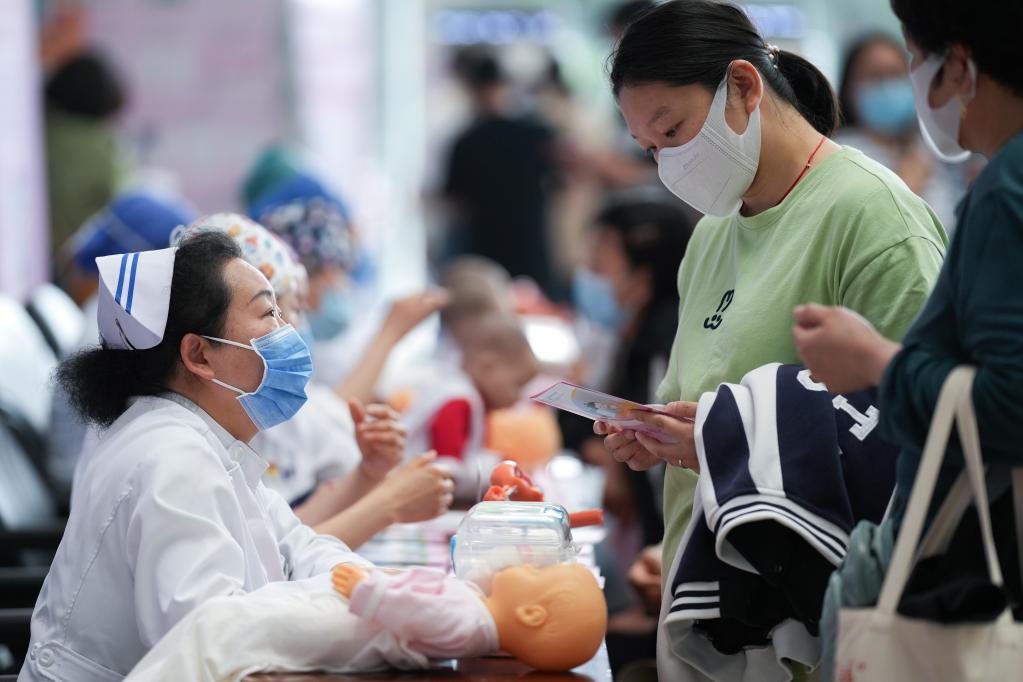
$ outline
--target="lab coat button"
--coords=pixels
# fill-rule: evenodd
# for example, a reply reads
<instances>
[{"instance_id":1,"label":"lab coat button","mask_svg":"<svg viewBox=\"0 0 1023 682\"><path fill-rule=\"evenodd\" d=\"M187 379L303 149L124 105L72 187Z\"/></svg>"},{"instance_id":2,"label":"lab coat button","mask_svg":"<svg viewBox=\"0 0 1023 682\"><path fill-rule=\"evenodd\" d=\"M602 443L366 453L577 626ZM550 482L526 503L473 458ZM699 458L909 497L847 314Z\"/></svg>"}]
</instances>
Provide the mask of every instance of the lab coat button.
<instances>
[{"instance_id":1,"label":"lab coat button","mask_svg":"<svg viewBox=\"0 0 1023 682\"><path fill-rule=\"evenodd\" d=\"M42 648L38 653L38 661L40 666L45 667L51 666L54 662L54 655L52 650L48 648Z\"/></svg>"}]
</instances>

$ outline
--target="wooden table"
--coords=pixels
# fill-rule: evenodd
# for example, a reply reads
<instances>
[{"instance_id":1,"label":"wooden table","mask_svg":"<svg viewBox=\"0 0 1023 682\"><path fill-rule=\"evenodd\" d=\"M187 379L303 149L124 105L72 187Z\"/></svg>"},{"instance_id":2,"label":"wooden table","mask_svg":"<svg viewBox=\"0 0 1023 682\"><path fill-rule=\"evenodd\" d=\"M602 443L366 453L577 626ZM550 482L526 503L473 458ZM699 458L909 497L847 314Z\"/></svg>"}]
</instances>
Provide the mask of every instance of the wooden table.
<instances>
[{"instance_id":1,"label":"wooden table","mask_svg":"<svg viewBox=\"0 0 1023 682\"><path fill-rule=\"evenodd\" d=\"M458 661L440 662L428 670L404 672L396 671L367 674L291 673L279 674L257 674L245 678L245 682L411 682L422 680L429 682L440 680L476 680L482 682L509 682L513 680L523 680L561 682L612 682L606 647L602 647L596 656L584 665L569 673L546 673L533 670L514 659L501 657L488 657Z\"/></svg>"}]
</instances>

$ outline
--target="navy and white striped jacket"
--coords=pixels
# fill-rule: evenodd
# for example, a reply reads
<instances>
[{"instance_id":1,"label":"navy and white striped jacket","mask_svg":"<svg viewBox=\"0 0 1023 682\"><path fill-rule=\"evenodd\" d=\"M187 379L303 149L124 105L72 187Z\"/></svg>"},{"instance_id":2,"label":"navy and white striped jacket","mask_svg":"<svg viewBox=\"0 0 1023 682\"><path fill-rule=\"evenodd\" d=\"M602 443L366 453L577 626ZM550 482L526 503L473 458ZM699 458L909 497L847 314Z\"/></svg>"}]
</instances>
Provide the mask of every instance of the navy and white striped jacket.
<instances>
[{"instance_id":1,"label":"navy and white striped jacket","mask_svg":"<svg viewBox=\"0 0 1023 682\"><path fill-rule=\"evenodd\" d=\"M825 587L830 571L842 561L852 527L860 520L880 521L894 487L896 449L876 436L878 417L874 390L845 395L830 394L804 367L774 363L748 372L739 384L724 384L699 400L694 434L700 467L692 520L670 569L662 612L662 635L681 669L667 671L671 679L790 679L783 657L815 665L819 654L815 634Z\"/></svg>"}]
</instances>

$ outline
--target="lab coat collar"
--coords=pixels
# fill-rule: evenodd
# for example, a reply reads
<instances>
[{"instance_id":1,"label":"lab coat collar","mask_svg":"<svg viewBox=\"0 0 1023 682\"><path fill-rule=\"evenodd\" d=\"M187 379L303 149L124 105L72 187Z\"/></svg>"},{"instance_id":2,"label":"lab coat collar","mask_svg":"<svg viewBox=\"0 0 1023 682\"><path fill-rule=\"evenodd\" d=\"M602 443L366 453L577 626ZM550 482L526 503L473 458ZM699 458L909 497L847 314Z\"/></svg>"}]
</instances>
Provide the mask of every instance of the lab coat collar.
<instances>
[{"instance_id":1,"label":"lab coat collar","mask_svg":"<svg viewBox=\"0 0 1023 682\"><path fill-rule=\"evenodd\" d=\"M204 410L191 400L179 394L172 392L167 392L163 396L187 409L202 419L207 425L223 447L229 461L224 461L225 467L230 467L233 463L237 463L241 469L247 485L251 488L255 489L269 465L247 444L235 438Z\"/></svg>"}]
</instances>

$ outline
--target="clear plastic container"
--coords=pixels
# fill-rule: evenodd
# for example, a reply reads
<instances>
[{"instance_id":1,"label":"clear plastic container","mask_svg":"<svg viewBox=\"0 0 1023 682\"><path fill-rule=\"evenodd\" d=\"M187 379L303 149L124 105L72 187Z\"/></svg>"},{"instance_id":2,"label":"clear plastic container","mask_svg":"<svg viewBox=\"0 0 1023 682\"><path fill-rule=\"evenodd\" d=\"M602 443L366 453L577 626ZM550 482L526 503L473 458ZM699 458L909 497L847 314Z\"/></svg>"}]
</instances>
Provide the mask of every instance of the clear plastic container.
<instances>
[{"instance_id":1,"label":"clear plastic container","mask_svg":"<svg viewBox=\"0 0 1023 682\"><path fill-rule=\"evenodd\" d=\"M481 502L468 511L452 540L452 565L457 577L476 583L485 593L489 594L491 578L498 571L512 566L530 564L541 567L575 559L579 549L572 538L568 512L559 505L543 502L509 502Z\"/></svg>"}]
</instances>

